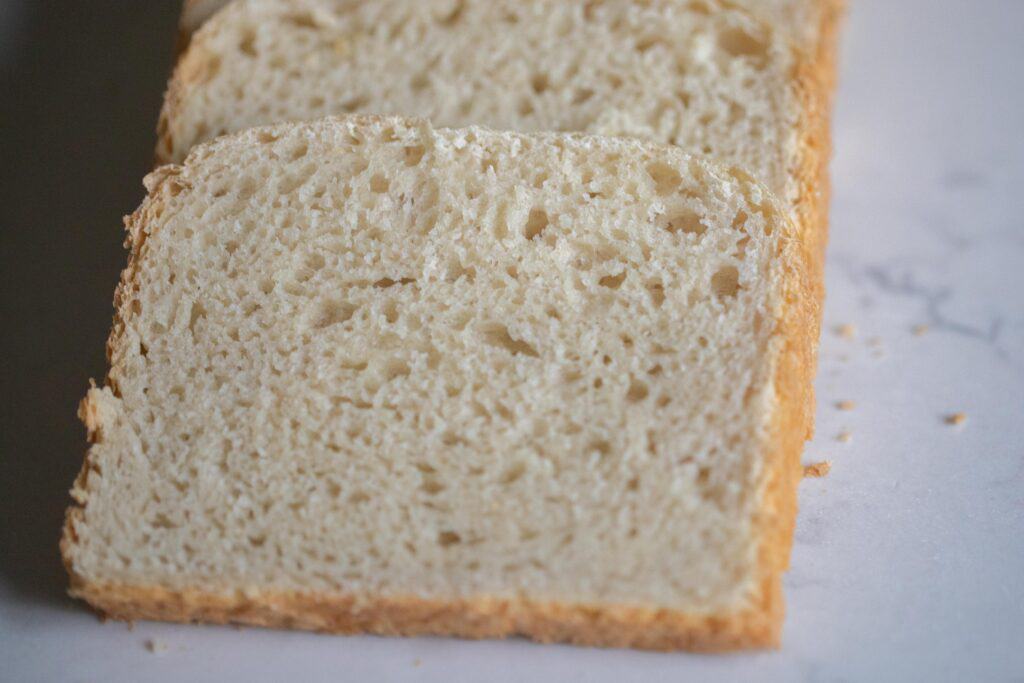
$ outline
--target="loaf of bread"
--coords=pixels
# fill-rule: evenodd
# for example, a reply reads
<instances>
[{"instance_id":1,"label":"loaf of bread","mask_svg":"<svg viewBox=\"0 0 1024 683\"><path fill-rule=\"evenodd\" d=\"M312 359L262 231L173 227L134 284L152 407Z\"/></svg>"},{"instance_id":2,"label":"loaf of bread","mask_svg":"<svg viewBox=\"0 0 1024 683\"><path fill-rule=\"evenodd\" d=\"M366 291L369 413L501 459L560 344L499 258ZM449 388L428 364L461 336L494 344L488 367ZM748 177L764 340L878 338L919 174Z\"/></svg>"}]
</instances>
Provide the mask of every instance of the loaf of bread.
<instances>
[{"instance_id":1,"label":"loaf of bread","mask_svg":"<svg viewBox=\"0 0 1024 683\"><path fill-rule=\"evenodd\" d=\"M194 145L222 134L272 122L306 120L332 114L357 113L421 116L443 126L479 125L517 131L575 131L640 138L677 145L745 169L792 208L815 273L820 273L826 234L828 137L828 76L817 61L792 48L786 34L728 2L664 0L377 0L236 0L209 20L196 35L173 75L160 123L158 158L179 163ZM770 11L779 17L806 15L786 11L801 5L790 0Z\"/></svg>"},{"instance_id":2,"label":"loaf of bread","mask_svg":"<svg viewBox=\"0 0 1024 683\"><path fill-rule=\"evenodd\" d=\"M92 444L74 491L61 547L74 593L113 618L229 622L352 633L523 636L593 645L713 650L775 645L782 621L781 574L788 562L801 450L809 418L813 307L804 256L784 207L745 173L687 155L678 148L604 137L435 129L423 121L384 117L347 117L253 129L197 147L181 166L165 165L147 179L149 196L127 222L131 255L118 291L106 386L91 388L81 410Z\"/></svg>"}]
</instances>

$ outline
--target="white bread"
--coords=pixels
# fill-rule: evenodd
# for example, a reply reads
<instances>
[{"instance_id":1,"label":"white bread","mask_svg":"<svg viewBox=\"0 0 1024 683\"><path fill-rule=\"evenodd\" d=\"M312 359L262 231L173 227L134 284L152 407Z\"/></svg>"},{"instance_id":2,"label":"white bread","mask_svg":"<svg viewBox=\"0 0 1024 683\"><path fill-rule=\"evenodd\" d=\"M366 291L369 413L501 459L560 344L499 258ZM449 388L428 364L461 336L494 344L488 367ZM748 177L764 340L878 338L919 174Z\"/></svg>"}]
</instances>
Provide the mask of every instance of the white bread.
<instances>
[{"instance_id":1,"label":"white bread","mask_svg":"<svg viewBox=\"0 0 1024 683\"><path fill-rule=\"evenodd\" d=\"M815 272L820 272L825 242L828 144L828 77L817 62L791 47L786 35L727 2L662 0L377 0L236 0L209 20L195 36L173 75L159 126L158 158L178 163L193 145L218 135L276 121L310 120L328 114L360 113L423 116L442 126L478 125L520 131L574 131L635 137L677 145L747 170L793 208Z\"/></svg>"},{"instance_id":2,"label":"white bread","mask_svg":"<svg viewBox=\"0 0 1024 683\"><path fill-rule=\"evenodd\" d=\"M816 51L822 47L822 27L830 20L829 15L842 8L842 0L733 0L734 4L745 8L771 22L785 32L795 41L809 50ZM196 30L208 19L230 2L230 0L184 0L181 22L181 29L189 35Z\"/></svg>"},{"instance_id":3,"label":"white bread","mask_svg":"<svg viewBox=\"0 0 1024 683\"><path fill-rule=\"evenodd\" d=\"M149 196L127 223L131 257L118 290L107 386L90 390L81 410L92 444L74 491L62 545L73 593L112 617L232 622L333 631L494 637L519 634L546 641L666 649L726 649L777 644L782 616L780 576L788 560L802 445L809 419L813 337L806 262L784 208L746 175L687 155L677 148L613 138L432 129L426 122L384 117L354 117L253 129L197 147L182 166L162 166L147 179Z\"/></svg>"}]
</instances>

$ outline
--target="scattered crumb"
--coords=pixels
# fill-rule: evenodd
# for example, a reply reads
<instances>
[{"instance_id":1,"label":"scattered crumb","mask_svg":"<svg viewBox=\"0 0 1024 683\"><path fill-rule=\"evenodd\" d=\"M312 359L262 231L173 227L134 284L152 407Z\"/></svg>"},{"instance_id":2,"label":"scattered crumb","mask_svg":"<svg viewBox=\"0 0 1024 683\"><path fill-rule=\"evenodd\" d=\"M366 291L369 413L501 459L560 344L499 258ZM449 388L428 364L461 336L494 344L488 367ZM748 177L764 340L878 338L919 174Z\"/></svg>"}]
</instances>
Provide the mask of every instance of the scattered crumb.
<instances>
[{"instance_id":1,"label":"scattered crumb","mask_svg":"<svg viewBox=\"0 0 1024 683\"><path fill-rule=\"evenodd\" d=\"M869 346L874 347L880 347L882 344L882 339L879 337L870 337L867 342Z\"/></svg>"},{"instance_id":2,"label":"scattered crumb","mask_svg":"<svg viewBox=\"0 0 1024 683\"><path fill-rule=\"evenodd\" d=\"M929 331L929 326L926 324L919 324L912 327L912 333L916 336L922 336Z\"/></svg>"},{"instance_id":3,"label":"scattered crumb","mask_svg":"<svg viewBox=\"0 0 1024 683\"><path fill-rule=\"evenodd\" d=\"M856 327L851 324L844 324L838 325L835 329L835 333L839 336L847 339L852 338L856 335Z\"/></svg>"},{"instance_id":4,"label":"scattered crumb","mask_svg":"<svg viewBox=\"0 0 1024 683\"><path fill-rule=\"evenodd\" d=\"M848 431L842 431L836 437L837 441L844 443L848 443L852 441L852 433Z\"/></svg>"},{"instance_id":5,"label":"scattered crumb","mask_svg":"<svg viewBox=\"0 0 1024 683\"><path fill-rule=\"evenodd\" d=\"M135 622L130 620L125 622L126 628L128 632L130 632L134 631L135 626Z\"/></svg>"},{"instance_id":6,"label":"scattered crumb","mask_svg":"<svg viewBox=\"0 0 1024 683\"><path fill-rule=\"evenodd\" d=\"M827 460L807 465L804 466L804 478L821 478L826 476L830 473L832 465L831 462Z\"/></svg>"},{"instance_id":7,"label":"scattered crumb","mask_svg":"<svg viewBox=\"0 0 1024 683\"><path fill-rule=\"evenodd\" d=\"M836 402L835 407L840 410L847 411L852 410L856 408L856 402L849 400L843 400Z\"/></svg>"},{"instance_id":8,"label":"scattered crumb","mask_svg":"<svg viewBox=\"0 0 1024 683\"><path fill-rule=\"evenodd\" d=\"M413 663L413 666L416 667L420 667L422 664L422 660L420 659L415 659Z\"/></svg>"},{"instance_id":9,"label":"scattered crumb","mask_svg":"<svg viewBox=\"0 0 1024 683\"><path fill-rule=\"evenodd\" d=\"M967 415L962 412L958 412L946 416L944 420L947 425L956 426L960 426L967 422Z\"/></svg>"},{"instance_id":10,"label":"scattered crumb","mask_svg":"<svg viewBox=\"0 0 1024 683\"><path fill-rule=\"evenodd\" d=\"M155 639L149 639L145 641L145 646L148 651L153 654L160 655L166 653L169 649L166 643Z\"/></svg>"}]
</instances>

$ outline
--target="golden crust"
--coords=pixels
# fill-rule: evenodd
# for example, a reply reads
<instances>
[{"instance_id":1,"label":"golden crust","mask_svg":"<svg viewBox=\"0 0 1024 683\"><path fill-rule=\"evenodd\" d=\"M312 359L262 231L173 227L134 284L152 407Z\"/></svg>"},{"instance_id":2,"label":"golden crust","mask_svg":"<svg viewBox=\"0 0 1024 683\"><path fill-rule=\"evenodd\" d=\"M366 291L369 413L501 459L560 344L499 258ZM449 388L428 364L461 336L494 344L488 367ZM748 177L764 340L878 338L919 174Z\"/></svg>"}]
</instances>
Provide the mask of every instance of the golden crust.
<instances>
[{"instance_id":1,"label":"golden crust","mask_svg":"<svg viewBox=\"0 0 1024 683\"><path fill-rule=\"evenodd\" d=\"M561 642L578 645L667 651L674 650L717 652L778 645L782 596L773 593L759 609L731 616L689 615L671 610L618 606L591 606L490 597L449 600L432 600L414 597L353 596L338 593L258 592L218 593L192 589L176 591L156 586L99 585L83 580L71 570L71 595L85 600L106 617L123 620L152 620L244 625L304 630L349 635L364 633L392 636L442 635L478 639L519 636L546 643Z\"/></svg>"}]
</instances>

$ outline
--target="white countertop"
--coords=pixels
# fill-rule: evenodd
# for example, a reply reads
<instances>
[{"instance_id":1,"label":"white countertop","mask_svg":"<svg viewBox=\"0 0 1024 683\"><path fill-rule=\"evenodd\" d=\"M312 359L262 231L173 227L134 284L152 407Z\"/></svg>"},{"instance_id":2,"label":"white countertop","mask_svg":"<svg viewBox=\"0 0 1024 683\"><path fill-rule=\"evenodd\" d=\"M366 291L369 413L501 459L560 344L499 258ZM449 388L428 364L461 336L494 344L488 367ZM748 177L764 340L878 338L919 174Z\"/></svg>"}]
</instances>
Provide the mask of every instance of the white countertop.
<instances>
[{"instance_id":1,"label":"white countertop","mask_svg":"<svg viewBox=\"0 0 1024 683\"><path fill-rule=\"evenodd\" d=\"M786 578L788 610L782 651L719 657L592 650L518 642L464 642L442 639L345 638L244 629L113 623L102 625L77 603L37 600L0 577L0 679L111 681L233 680L420 680L557 681L686 680L835 681L937 680L1024 681L1024 36L1024 0L855 0L844 33L840 90L834 122L833 202L825 329L818 382L818 434L807 450L806 461L832 460L829 477L804 481L791 570ZM947 425L943 418L959 411L968 417L962 426ZM833 330L842 323L857 327L851 338ZM835 408L841 399L856 402L853 411ZM836 438L844 430L853 436L848 444Z\"/></svg>"}]
</instances>

